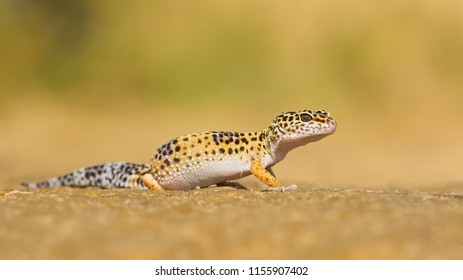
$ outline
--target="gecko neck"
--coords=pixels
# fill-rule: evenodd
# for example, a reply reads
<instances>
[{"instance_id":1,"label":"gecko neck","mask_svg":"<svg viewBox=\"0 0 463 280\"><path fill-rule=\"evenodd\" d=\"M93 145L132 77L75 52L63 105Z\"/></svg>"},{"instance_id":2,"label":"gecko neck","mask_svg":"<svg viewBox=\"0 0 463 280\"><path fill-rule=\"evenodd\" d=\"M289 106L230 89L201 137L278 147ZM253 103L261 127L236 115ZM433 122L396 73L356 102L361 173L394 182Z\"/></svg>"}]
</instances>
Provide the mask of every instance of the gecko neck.
<instances>
[{"instance_id":1,"label":"gecko neck","mask_svg":"<svg viewBox=\"0 0 463 280\"><path fill-rule=\"evenodd\" d=\"M272 159L273 163L272 165L284 159L287 153L291 150L298 146L290 147L286 145L282 145L282 140L277 133L274 132L272 126L258 133L259 136L262 135L260 138L262 139L263 145L265 149Z\"/></svg>"},{"instance_id":2,"label":"gecko neck","mask_svg":"<svg viewBox=\"0 0 463 280\"><path fill-rule=\"evenodd\" d=\"M263 144L266 150L276 163L282 160L286 157L287 153L296 148L305 145L309 143L318 141L327 136L328 134L315 135L294 140L289 139L289 137L285 137L279 133L274 131L272 126L258 133L258 136L262 134Z\"/></svg>"}]
</instances>

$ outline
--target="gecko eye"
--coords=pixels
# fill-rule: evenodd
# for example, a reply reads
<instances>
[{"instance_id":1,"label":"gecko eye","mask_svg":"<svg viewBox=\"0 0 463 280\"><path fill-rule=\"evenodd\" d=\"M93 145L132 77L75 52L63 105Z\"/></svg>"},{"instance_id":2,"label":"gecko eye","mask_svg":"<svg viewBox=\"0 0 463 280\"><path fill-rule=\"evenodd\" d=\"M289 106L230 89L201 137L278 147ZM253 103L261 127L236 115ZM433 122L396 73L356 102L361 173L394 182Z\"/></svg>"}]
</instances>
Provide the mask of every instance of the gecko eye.
<instances>
[{"instance_id":1,"label":"gecko eye","mask_svg":"<svg viewBox=\"0 0 463 280\"><path fill-rule=\"evenodd\" d=\"M312 120L312 117L308 114L302 114L300 117L300 119L304 122L308 122Z\"/></svg>"}]
</instances>

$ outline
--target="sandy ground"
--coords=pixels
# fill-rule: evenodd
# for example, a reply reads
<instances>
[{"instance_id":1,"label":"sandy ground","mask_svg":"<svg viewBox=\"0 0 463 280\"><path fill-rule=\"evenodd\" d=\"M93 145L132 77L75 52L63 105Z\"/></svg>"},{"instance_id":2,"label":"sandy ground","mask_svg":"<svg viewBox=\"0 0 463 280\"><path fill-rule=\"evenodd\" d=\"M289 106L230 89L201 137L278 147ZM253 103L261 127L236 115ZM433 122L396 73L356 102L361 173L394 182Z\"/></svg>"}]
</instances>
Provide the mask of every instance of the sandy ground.
<instances>
[{"instance_id":1,"label":"sandy ground","mask_svg":"<svg viewBox=\"0 0 463 280\"><path fill-rule=\"evenodd\" d=\"M463 195L451 192L350 189L327 187L316 187L300 184L299 190L285 193L272 193L255 190L250 191L214 187L186 192L172 191L164 192L67 188L34 190L20 189L0 192L0 225L0 259L7 259L459 259L463 258Z\"/></svg>"},{"instance_id":2,"label":"sandy ground","mask_svg":"<svg viewBox=\"0 0 463 280\"><path fill-rule=\"evenodd\" d=\"M247 177L241 182L254 191L214 187L186 192L167 191L163 192L66 188L31 190L20 187L18 182L40 180L67 172L80 167L103 162L121 160L144 163L159 145L174 136L189 132L218 129L250 131L264 127L274 117L273 113L260 114L250 120L237 121L227 115L208 113L203 115L155 111L147 111L81 112L79 108L74 109L40 103L29 105L22 103L20 110L11 105L1 112L0 127L0 259L463 259L463 191L461 163L463 131L450 129L427 136L427 122L413 122L424 126L411 129L400 126L401 122L380 126L365 122L359 123L356 118L335 109L339 127L335 134L319 142L299 148L273 169L284 184L298 183L299 188L295 192L281 193L262 192L255 178ZM387 133L394 124L395 134ZM242 114L249 117L252 110ZM456 128L456 122L448 125Z\"/></svg>"}]
</instances>

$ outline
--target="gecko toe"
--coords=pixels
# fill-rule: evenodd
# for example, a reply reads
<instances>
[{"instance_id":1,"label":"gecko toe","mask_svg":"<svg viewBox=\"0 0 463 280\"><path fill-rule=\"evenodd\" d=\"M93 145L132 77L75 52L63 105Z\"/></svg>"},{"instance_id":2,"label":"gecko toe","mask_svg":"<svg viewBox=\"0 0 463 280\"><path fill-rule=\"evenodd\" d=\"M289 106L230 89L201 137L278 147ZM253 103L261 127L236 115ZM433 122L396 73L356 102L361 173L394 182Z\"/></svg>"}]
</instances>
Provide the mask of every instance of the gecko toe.
<instances>
[{"instance_id":1,"label":"gecko toe","mask_svg":"<svg viewBox=\"0 0 463 280\"><path fill-rule=\"evenodd\" d=\"M297 189L297 186L293 184L294 185L292 185L285 187L270 187L266 190L268 191L283 192L284 192Z\"/></svg>"}]
</instances>

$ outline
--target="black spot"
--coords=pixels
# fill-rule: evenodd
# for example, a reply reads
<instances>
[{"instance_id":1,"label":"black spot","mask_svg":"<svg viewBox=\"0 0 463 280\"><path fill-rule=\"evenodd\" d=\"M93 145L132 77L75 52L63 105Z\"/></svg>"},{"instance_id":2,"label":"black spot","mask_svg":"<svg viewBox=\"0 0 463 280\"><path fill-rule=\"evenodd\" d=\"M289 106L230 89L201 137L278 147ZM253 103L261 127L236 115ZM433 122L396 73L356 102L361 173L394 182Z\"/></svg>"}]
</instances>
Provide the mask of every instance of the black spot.
<instances>
[{"instance_id":1,"label":"black spot","mask_svg":"<svg viewBox=\"0 0 463 280\"><path fill-rule=\"evenodd\" d=\"M240 151L244 151L245 150L244 146L241 146L240 149Z\"/></svg>"},{"instance_id":2,"label":"black spot","mask_svg":"<svg viewBox=\"0 0 463 280\"><path fill-rule=\"evenodd\" d=\"M188 137L184 137L183 140L184 141L188 141L190 139Z\"/></svg>"},{"instance_id":3,"label":"black spot","mask_svg":"<svg viewBox=\"0 0 463 280\"><path fill-rule=\"evenodd\" d=\"M249 140L253 141L257 141L257 137L253 137Z\"/></svg>"},{"instance_id":4,"label":"black spot","mask_svg":"<svg viewBox=\"0 0 463 280\"><path fill-rule=\"evenodd\" d=\"M220 147L219 152L223 154L224 152L225 154L225 151L222 147L221 149Z\"/></svg>"},{"instance_id":5,"label":"black spot","mask_svg":"<svg viewBox=\"0 0 463 280\"><path fill-rule=\"evenodd\" d=\"M181 146L176 146L175 149L176 152L179 152L181 148L179 147Z\"/></svg>"},{"instance_id":6,"label":"black spot","mask_svg":"<svg viewBox=\"0 0 463 280\"><path fill-rule=\"evenodd\" d=\"M234 152L237 154L238 153L238 149L236 148L235 147Z\"/></svg>"},{"instance_id":7,"label":"black spot","mask_svg":"<svg viewBox=\"0 0 463 280\"><path fill-rule=\"evenodd\" d=\"M234 143L237 145L241 144L240 143L240 140L239 139L235 139Z\"/></svg>"},{"instance_id":8,"label":"black spot","mask_svg":"<svg viewBox=\"0 0 463 280\"><path fill-rule=\"evenodd\" d=\"M202 140L200 139L198 139L197 143L200 144L202 143Z\"/></svg>"},{"instance_id":9,"label":"black spot","mask_svg":"<svg viewBox=\"0 0 463 280\"><path fill-rule=\"evenodd\" d=\"M174 139L172 142L173 145L176 145L178 143L178 139Z\"/></svg>"},{"instance_id":10,"label":"black spot","mask_svg":"<svg viewBox=\"0 0 463 280\"><path fill-rule=\"evenodd\" d=\"M228 153L230 156L233 152L233 149L231 148L228 149Z\"/></svg>"},{"instance_id":11,"label":"black spot","mask_svg":"<svg viewBox=\"0 0 463 280\"><path fill-rule=\"evenodd\" d=\"M181 161L180 160L179 158L173 158L173 161L177 163Z\"/></svg>"},{"instance_id":12,"label":"black spot","mask_svg":"<svg viewBox=\"0 0 463 280\"><path fill-rule=\"evenodd\" d=\"M219 141L217 135L214 134L213 136L213 140L216 145L219 145L220 142Z\"/></svg>"},{"instance_id":13,"label":"black spot","mask_svg":"<svg viewBox=\"0 0 463 280\"><path fill-rule=\"evenodd\" d=\"M200 157L201 154L200 153L196 153L196 157Z\"/></svg>"},{"instance_id":14,"label":"black spot","mask_svg":"<svg viewBox=\"0 0 463 280\"><path fill-rule=\"evenodd\" d=\"M263 141L264 137L264 134L263 133L259 135L259 140L262 141Z\"/></svg>"},{"instance_id":15,"label":"black spot","mask_svg":"<svg viewBox=\"0 0 463 280\"><path fill-rule=\"evenodd\" d=\"M170 162L167 158L165 161L164 159L164 163L168 166L170 166Z\"/></svg>"}]
</instances>

